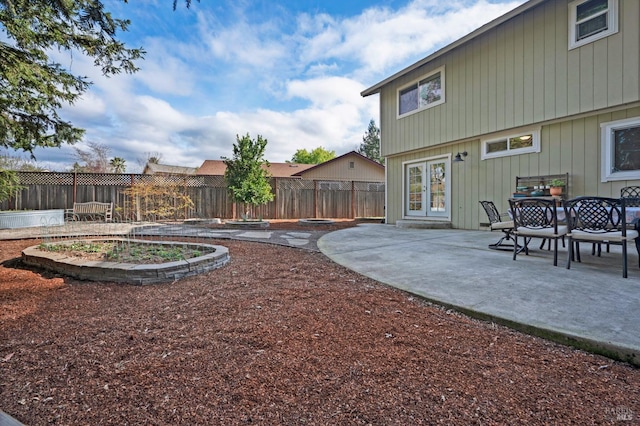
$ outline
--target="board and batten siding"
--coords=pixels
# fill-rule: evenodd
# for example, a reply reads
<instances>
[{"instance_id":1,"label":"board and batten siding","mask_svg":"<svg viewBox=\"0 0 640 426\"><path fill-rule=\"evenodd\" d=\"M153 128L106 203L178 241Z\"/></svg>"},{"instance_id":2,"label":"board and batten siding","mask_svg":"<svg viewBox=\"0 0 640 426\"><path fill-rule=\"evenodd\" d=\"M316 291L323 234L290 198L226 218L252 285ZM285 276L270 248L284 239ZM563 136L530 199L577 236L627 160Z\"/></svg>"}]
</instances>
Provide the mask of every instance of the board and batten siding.
<instances>
[{"instance_id":1,"label":"board and batten siding","mask_svg":"<svg viewBox=\"0 0 640 426\"><path fill-rule=\"evenodd\" d=\"M568 49L568 0L552 0L541 4L519 15L382 87L380 94L382 154L387 157L445 143L472 139L500 131L600 110L640 101L640 0L619 0L619 32L615 34L572 50ZM399 119L397 115L397 103L398 89L442 66L445 66L445 103Z\"/></svg>"},{"instance_id":2,"label":"board and batten siding","mask_svg":"<svg viewBox=\"0 0 640 426\"><path fill-rule=\"evenodd\" d=\"M515 190L516 177L569 173L569 197L588 195L619 197L621 188L630 185L639 185L638 181L621 181L601 182L600 171L602 158L600 136L602 123L640 116L640 106L617 111L591 115L541 126L541 152L480 160L480 139L467 141L443 147L435 147L387 158L387 221L392 224L403 217L402 194L402 166L404 162L467 151L468 155L463 162L451 164L449 177L451 181L451 197L452 227L462 229L480 229L480 225L488 222L485 212L478 203L482 200L492 200L502 213L508 210L508 199Z\"/></svg>"}]
</instances>

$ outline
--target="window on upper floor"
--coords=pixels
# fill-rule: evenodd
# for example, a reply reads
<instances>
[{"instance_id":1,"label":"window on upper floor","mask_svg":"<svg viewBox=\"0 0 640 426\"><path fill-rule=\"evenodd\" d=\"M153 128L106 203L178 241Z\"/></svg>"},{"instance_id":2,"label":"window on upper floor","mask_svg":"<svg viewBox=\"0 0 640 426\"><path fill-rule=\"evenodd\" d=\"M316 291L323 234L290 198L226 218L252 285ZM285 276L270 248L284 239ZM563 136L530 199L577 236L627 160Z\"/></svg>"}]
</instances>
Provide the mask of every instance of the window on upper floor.
<instances>
[{"instance_id":1,"label":"window on upper floor","mask_svg":"<svg viewBox=\"0 0 640 426\"><path fill-rule=\"evenodd\" d=\"M540 144L539 129L530 129L517 133L488 138L481 141L482 151L481 158L485 159L517 155L527 153L540 152Z\"/></svg>"},{"instance_id":2,"label":"window on upper floor","mask_svg":"<svg viewBox=\"0 0 640 426\"><path fill-rule=\"evenodd\" d=\"M569 50L608 36L618 32L618 0L577 0L569 3Z\"/></svg>"},{"instance_id":3,"label":"window on upper floor","mask_svg":"<svg viewBox=\"0 0 640 426\"><path fill-rule=\"evenodd\" d=\"M445 102L445 83L444 66L422 78L398 90L398 117L402 117L413 113L422 110L441 104Z\"/></svg>"},{"instance_id":4,"label":"window on upper floor","mask_svg":"<svg viewBox=\"0 0 640 426\"><path fill-rule=\"evenodd\" d=\"M603 123L601 125L602 163L602 174L601 178L602 182L621 180L625 180L640 179L640 117L632 118Z\"/></svg>"}]
</instances>

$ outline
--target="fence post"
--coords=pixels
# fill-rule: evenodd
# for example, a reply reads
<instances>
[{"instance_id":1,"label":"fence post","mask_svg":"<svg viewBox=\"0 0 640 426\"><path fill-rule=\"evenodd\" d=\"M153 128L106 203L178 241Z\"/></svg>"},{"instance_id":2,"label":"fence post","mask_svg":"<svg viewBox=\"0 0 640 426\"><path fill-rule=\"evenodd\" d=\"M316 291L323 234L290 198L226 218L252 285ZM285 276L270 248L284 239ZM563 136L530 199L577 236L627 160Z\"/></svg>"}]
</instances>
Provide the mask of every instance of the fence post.
<instances>
[{"instance_id":1,"label":"fence post","mask_svg":"<svg viewBox=\"0 0 640 426\"><path fill-rule=\"evenodd\" d=\"M317 218L319 217L318 212L318 181L314 179L314 217Z\"/></svg>"},{"instance_id":2,"label":"fence post","mask_svg":"<svg viewBox=\"0 0 640 426\"><path fill-rule=\"evenodd\" d=\"M278 191L278 178L274 178L274 209L275 207L274 217L276 220L279 219L278 210L278 195L277 197Z\"/></svg>"},{"instance_id":3,"label":"fence post","mask_svg":"<svg viewBox=\"0 0 640 426\"><path fill-rule=\"evenodd\" d=\"M74 172L73 177L73 202L74 204L77 200L77 172ZM72 205L71 207L73 207Z\"/></svg>"},{"instance_id":4,"label":"fence post","mask_svg":"<svg viewBox=\"0 0 640 426\"><path fill-rule=\"evenodd\" d=\"M351 183L351 218L354 219L356 218L356 210L355 191L355 181L352 180Z\"/></svg>"}]
</instances>

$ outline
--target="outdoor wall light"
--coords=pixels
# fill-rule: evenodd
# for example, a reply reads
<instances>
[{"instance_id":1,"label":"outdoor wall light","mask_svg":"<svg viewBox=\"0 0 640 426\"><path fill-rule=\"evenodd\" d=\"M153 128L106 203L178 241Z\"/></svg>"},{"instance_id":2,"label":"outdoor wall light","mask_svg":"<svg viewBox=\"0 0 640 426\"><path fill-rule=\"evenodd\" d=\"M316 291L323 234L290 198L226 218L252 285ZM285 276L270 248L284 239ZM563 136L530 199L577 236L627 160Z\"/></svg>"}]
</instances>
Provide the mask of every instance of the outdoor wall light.
<instances>
[{"instance_id":1,"label":"outdoor wall light","mask_svg":"<svg viewBox=\"0 0 640 426\"><path fill-rule=\"evenodd\" d=\"M453 160L453 162L462 162L464 161L462 157L465 157L469 154L465 151L461 153L459 152L456 154Z\"/></svg>"}]
</instances>

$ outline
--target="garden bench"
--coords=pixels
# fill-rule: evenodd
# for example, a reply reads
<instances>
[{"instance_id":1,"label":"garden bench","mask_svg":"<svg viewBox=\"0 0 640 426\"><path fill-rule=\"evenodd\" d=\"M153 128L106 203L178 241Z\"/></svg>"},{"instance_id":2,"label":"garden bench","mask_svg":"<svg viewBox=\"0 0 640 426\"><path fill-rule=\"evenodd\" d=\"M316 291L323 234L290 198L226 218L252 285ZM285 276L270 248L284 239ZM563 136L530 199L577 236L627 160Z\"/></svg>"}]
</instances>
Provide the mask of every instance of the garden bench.
<instances>
[{"instance_id":1,"label":"garden bench","mask_svg":"<svg viewBox=\"0 0 640 426\"><path fill-rule=\"evenodd\" d=\"M94 202L74 203L72 209L65 209L65 215L68 220L95 220L98 218L104 218L105 222L112 222L113 203Z\"/></svg>"}]
</instances>

